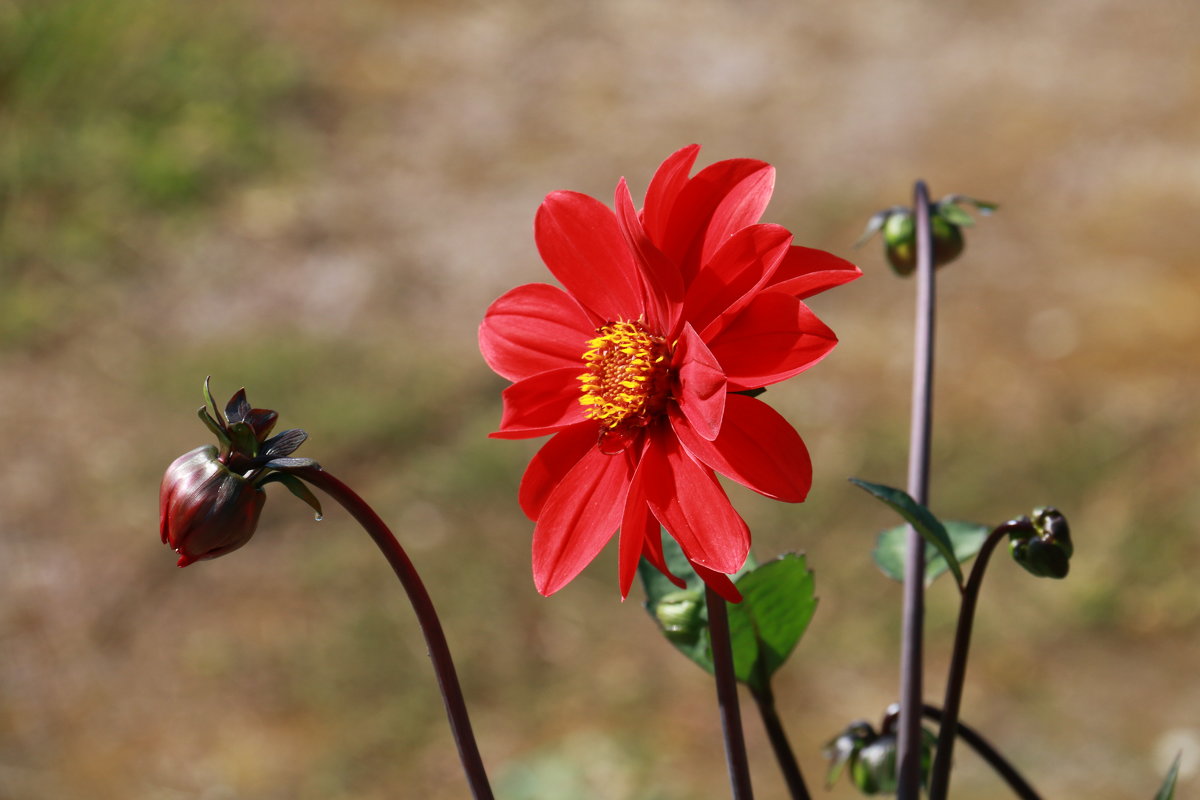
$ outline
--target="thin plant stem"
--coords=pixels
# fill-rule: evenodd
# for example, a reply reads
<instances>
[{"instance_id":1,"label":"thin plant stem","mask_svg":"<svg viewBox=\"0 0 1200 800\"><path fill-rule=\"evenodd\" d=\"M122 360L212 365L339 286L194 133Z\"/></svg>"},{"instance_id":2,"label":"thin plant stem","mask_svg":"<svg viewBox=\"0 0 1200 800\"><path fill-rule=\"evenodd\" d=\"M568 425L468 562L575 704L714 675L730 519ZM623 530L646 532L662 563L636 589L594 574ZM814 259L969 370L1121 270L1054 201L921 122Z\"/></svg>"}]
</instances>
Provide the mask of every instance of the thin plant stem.
<instances>
[{"instance_id":1,"label":"thin plant stem","mask_svg":"<svg viewBox=\"0 0 1200 800\"><path fill-rule=\"evenodd\" d=\"M792 800L811 800L798 763L776 709L773 692L769 684L765 682L761 688L752 688L751 693L754 698L785 782Z\"/></svg>"},{"instance_id":2,"label":"thin plant stem","mask_svg":"<svg viewBox=\"0 0 1200 800\"><path fill-rule=\"evenodd\" d=\"M917 181L914 188L914 204L916 231L917 278L912 401L907 492L919 503L927 506L932 416L932 391L934 358L935 292L928 191L923 181ZM918 800L921 786L921 741L920 711L923 700L923 648L925 545L921 536L910 526L908 530L905 569L901 661L900 713L898 739L898 800Z\"/></svg>"},{"instance_id":3,"label":"thin plant stem","mask_svg":"<svg viewBox=\"0 0 1200 800\"><path fill-rule=\"evenodd\" d=\"M706 587L706 599L718 702L724 738L727 763L730 778L733 800L752 800L753 796L746 749L739 705L729 629L726 601L711 588Z\"/></svg>"},{"instance_id":4,"label":"thin plant stem","mask_svg":"<svg viewBox=\"0 0 1200 800\"><path fill-rule=\"evenodd\" d=\"M328 494L348 511L373 539L395 572L408 596L425 638L463 768L474 800L493 800L494 797L472 729L463 695L444 633L429 595L414 566L389 528L368 504L343 482L316 465L282 470L305 480Z\"/></svg>"},{"instance_id":5,"label":"thin plant stem","mask_svg":"<svg viewBox=\"0 0 1200 800\"><path fill-rule=\"evenodd\" d=\"M945 800L948 793L952 755L960 710L974 617L982 582L988 562L996 546L1018 523L1010 522L1000 526L991 532L983 544L975 560L970 574L964 587L947 680L945 698L942 711L942 720L930 779L929 800Z\"/></svg>"},{"instance_id":6,"label":"thin plant stem","mask_svg":"<svg viewBox=\"0 0 1200 800\"><path fill-rule=\"evenodd\" d=\"M1017 797L1023 800L1043 800L1040 796L1012 764L977 731L959 720L956 725L957 737L974 750L1009 786ZM940 727L945 725L943 710L925 703L922 708L924 717L938 723Z\"/></svg>"}]
</instances>

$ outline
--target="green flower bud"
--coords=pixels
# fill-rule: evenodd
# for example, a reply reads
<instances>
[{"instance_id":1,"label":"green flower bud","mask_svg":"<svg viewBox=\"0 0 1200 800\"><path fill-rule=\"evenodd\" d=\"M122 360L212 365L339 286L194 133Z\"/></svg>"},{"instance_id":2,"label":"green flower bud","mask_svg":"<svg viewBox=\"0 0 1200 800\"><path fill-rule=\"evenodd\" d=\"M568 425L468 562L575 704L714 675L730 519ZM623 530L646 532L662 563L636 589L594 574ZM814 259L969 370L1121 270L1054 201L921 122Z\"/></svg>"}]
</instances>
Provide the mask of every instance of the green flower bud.
<instances>
[{"instance_id":1,"label":"green flower bud","mask_svg":"<svg viewBox=\"0 0 1200 800\"><path fill-rule=\"evenodd\" d=\"M897 771L898 739L895 726L899 716L897 706L888 709L879 733L866 721L856 721L826 745L823 752L830 764L826 779L828 789L837 779L848 766L850 779L859 790L866 795L895 794L898 788ZM937 738L929 729L922 728L921 757L922 784L927 784Z\"/></svg>"},{"instance_id":2,"label":"green flower bud","mask_svg":"<svg viewBox=\"0 0 1200 800\"><path fill-rule=\"evenodd\" d=\"M655 616L666 637L675 644L691 645L697 642L706 625L705 612L706 606L702 592L698 590L682 590L664 595L655 608Z\"/></svg>"},{"instance_id":3,"label":"green flower bud","mask_svg":"<svg viewBox=\"0 0 1200 800\"><path fill-rule=\"evenodd\" d=\"M997 205L959 195L950 195L930 207L930 226L932 237L933 263L936 268L954 261L962 252L965 244L961 228L972 225L974 220L957 203L967 203L976 207L981 213L990 214ZM881 231L887 260L897 274L907 276L916 269L916 237L915 215L912 209L899 205L879 212L872 217L856 245L861 245L877 231Z\"/></svg>"},{"instance_id":4,"label":"green flower bud","mask_svg":"<svg viewBox=\"0 0 1200 800\"><path fill-rule=\"evenodd\" d=\"M1023 517L1010 533L1010 551L1015 561L1035 576L1060 579L1066 577L1069 571L1069 561L1074 551L1066 518L1056 508L1035 508L1032 521Z\"/></svg>"}]
</instances>

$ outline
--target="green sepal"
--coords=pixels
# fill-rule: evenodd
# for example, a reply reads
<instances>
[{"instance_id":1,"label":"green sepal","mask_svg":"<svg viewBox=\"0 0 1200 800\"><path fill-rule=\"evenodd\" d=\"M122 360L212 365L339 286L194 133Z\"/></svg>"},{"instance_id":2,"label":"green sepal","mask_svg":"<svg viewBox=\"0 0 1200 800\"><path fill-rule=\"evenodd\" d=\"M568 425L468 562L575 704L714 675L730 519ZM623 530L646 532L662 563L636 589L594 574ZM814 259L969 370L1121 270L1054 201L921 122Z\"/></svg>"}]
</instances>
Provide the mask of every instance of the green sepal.
<instances>
[{"instance_id":1,"label":"green sepal","mask_svg":"<svg viewBox=\"0 0 1200 800\"><path fill-rule=\"evenodd\" d=\"M210 388L211 376L206 376L203 385L203 393L207 406L212 408L212 417L220 423L224 420L212 394Z\"/></svg>"},{"instance_id":2,"label":"green sepal","mask_svg":"<svg viewBox=\"0 0 1200 800\"><path fill-rule=\"evenodd\" d=\"M902 490L882 485L870 483L856 478L850 478L851 482L859 486L896 511L930 544L938 550L955 578L961 591L963 584L963 575L951 541L943 523L925 507L915 501L912 497Z\"/></svg>"},{"instance_id":3,"label":"green sepal","mask_svg":"<svg viewBox=\"0 0 1200 800\"><path fill-rule=\"evenodd\" d=\"M974 225L974 220L966 210L955 204L943 201L936 206L935 213L947 222L953 225L961 227L970 227Z\"/></svg>"},{"instance_id":4,"label":"green sepal","mask_svg":"<svg viewBox=\"0 0 1200 800\"><path fill-rule=\"evenodd\" d=\"M250 458L258 457L259 443L252 427L244 422L234 422L228 425L228 434L233 446L233 450Z\"/></svg>"},{"instance_id":5,"label":"green sepal","mask_svg":"<svg viewBox=\"0 0 1200 800\"><path fill-rule=\"evenodd\" d=\"M1155 796L1154 800L1173 800L1182 754L1177 754L1159 790Z\"/></svg>"},{"instance_id":6,"label":"green sepal","mask_svg":"<svg viewBox=\"0 0 1200 800\"><path fill-rule=\"evenodd\" d=\"M227 451L231 444L230 438L222 427L212 417L209 413L207 407L201 407L198 411L198 415L200 419L217 438L223 451Z\"/></svg>"},{"instance_id":7,"label":"green sepal","mask_svg":"<svg viewBox=\"0 0 1200 800\"><path fill-rule=\"evenodd\" d=\"M305 483L295 476L280 472L273 472L259 483L260 488L270 483L275 482L282 484L294 495L310 506L315 511L315 519L319 521L324 517L320 502Z\"/></svg>"},{"instance_id":8,"label":"green sepal","mask_svg":"<svg viewBox=\"0 0 1200 800\"><path fill-rule=\"evenodd\" d=\"M853 245L855 248L859 247L869 240L872 236L883 228L889 217L898 212L903 212L908 210L901 206L895 206L890 208L882 210L873 215L868 221L863 232Z\"/></svg>"},{"instance_id":9,"label":"green sepal","mask_svg":"<svg viewBox=\"0 0 1200 800\"><path fill-rule=\"evenodd\" d=\"M873 560L883 573L894 580L903 582L905 557L907 549L907 525L900 525L880 533L872 554ZM989 533L987 526L961 521L946 521L944 525L959 564L963 564L978 553ZM949 569L945 559L939 550L928 547L925 551L926 566L925 573L925 583L928 587L938 577Z\"/></svg>"}]
</instances>

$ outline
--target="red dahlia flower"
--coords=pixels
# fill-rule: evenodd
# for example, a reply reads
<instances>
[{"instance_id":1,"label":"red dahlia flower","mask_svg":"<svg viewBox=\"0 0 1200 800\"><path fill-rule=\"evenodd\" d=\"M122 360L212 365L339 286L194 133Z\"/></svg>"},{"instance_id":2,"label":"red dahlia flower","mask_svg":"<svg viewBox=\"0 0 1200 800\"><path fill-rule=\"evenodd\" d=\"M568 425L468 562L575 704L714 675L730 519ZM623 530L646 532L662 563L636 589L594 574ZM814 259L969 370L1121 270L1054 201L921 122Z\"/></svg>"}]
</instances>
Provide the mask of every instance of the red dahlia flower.
<instances>
[{"instance_id":1,"label":"red dahlia flower","mask_svg":"<svg viewBox=\"0 0 1200 800\"><path fill-rule=\"evenodd\" d=\"M669 156L651 180L642 211L636 211L624 178L617 185L614 211L589 196L566 191L549 194L535 215L535 240L545 264L565 289L534 283L513 289L490 305L480 328L480 348L490 368L514 383L503 392L504 412L496 438L526 438L554 434L529 464L519 491L520 506L534 522L533 569L537 590L548 596L569 582L590 562L619 528L619 590L626 597L642 556L671 578L663 558L660 523L677 542L702 579L731 601L741 599L727 575L744 565L751 535L716 478L716 471L766 496L790 502L802 502L811 484L811 464L802 439L783 417L747 392L784 380L809 368L832 350L837 338L800 299L849 281L861 274L855 266L826 252L792 245L792 234L778 225L756 224L771 196L775 169L763 162L743 158L716 163L688 177L700 147L693 144Z\"/></svg>"}]
</instances>

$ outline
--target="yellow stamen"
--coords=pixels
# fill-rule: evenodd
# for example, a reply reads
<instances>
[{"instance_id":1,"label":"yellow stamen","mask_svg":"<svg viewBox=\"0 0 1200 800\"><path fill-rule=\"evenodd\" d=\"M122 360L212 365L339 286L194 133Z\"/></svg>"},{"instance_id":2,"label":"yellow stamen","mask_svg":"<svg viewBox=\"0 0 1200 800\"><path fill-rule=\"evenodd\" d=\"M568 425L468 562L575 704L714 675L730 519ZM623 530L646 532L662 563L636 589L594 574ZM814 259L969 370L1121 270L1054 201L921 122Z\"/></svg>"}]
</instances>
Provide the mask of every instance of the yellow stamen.
<instances>
[{"instance_id":1,"label":"yellow stamen","mask_svg":"<svg viewBox=\"0 0 1200 800\"><path fill-rule=\"evenodd\" d=\"M587 407L587 416L610 428L615 428L623 423L641 427L665 409L668 385L667 346L664 339L649 332L638 322L612 322L597 329L595 338L588 340L582 358L587 371L578 377L581 384L580 403Z\"/></svg>"}]
</instances>

